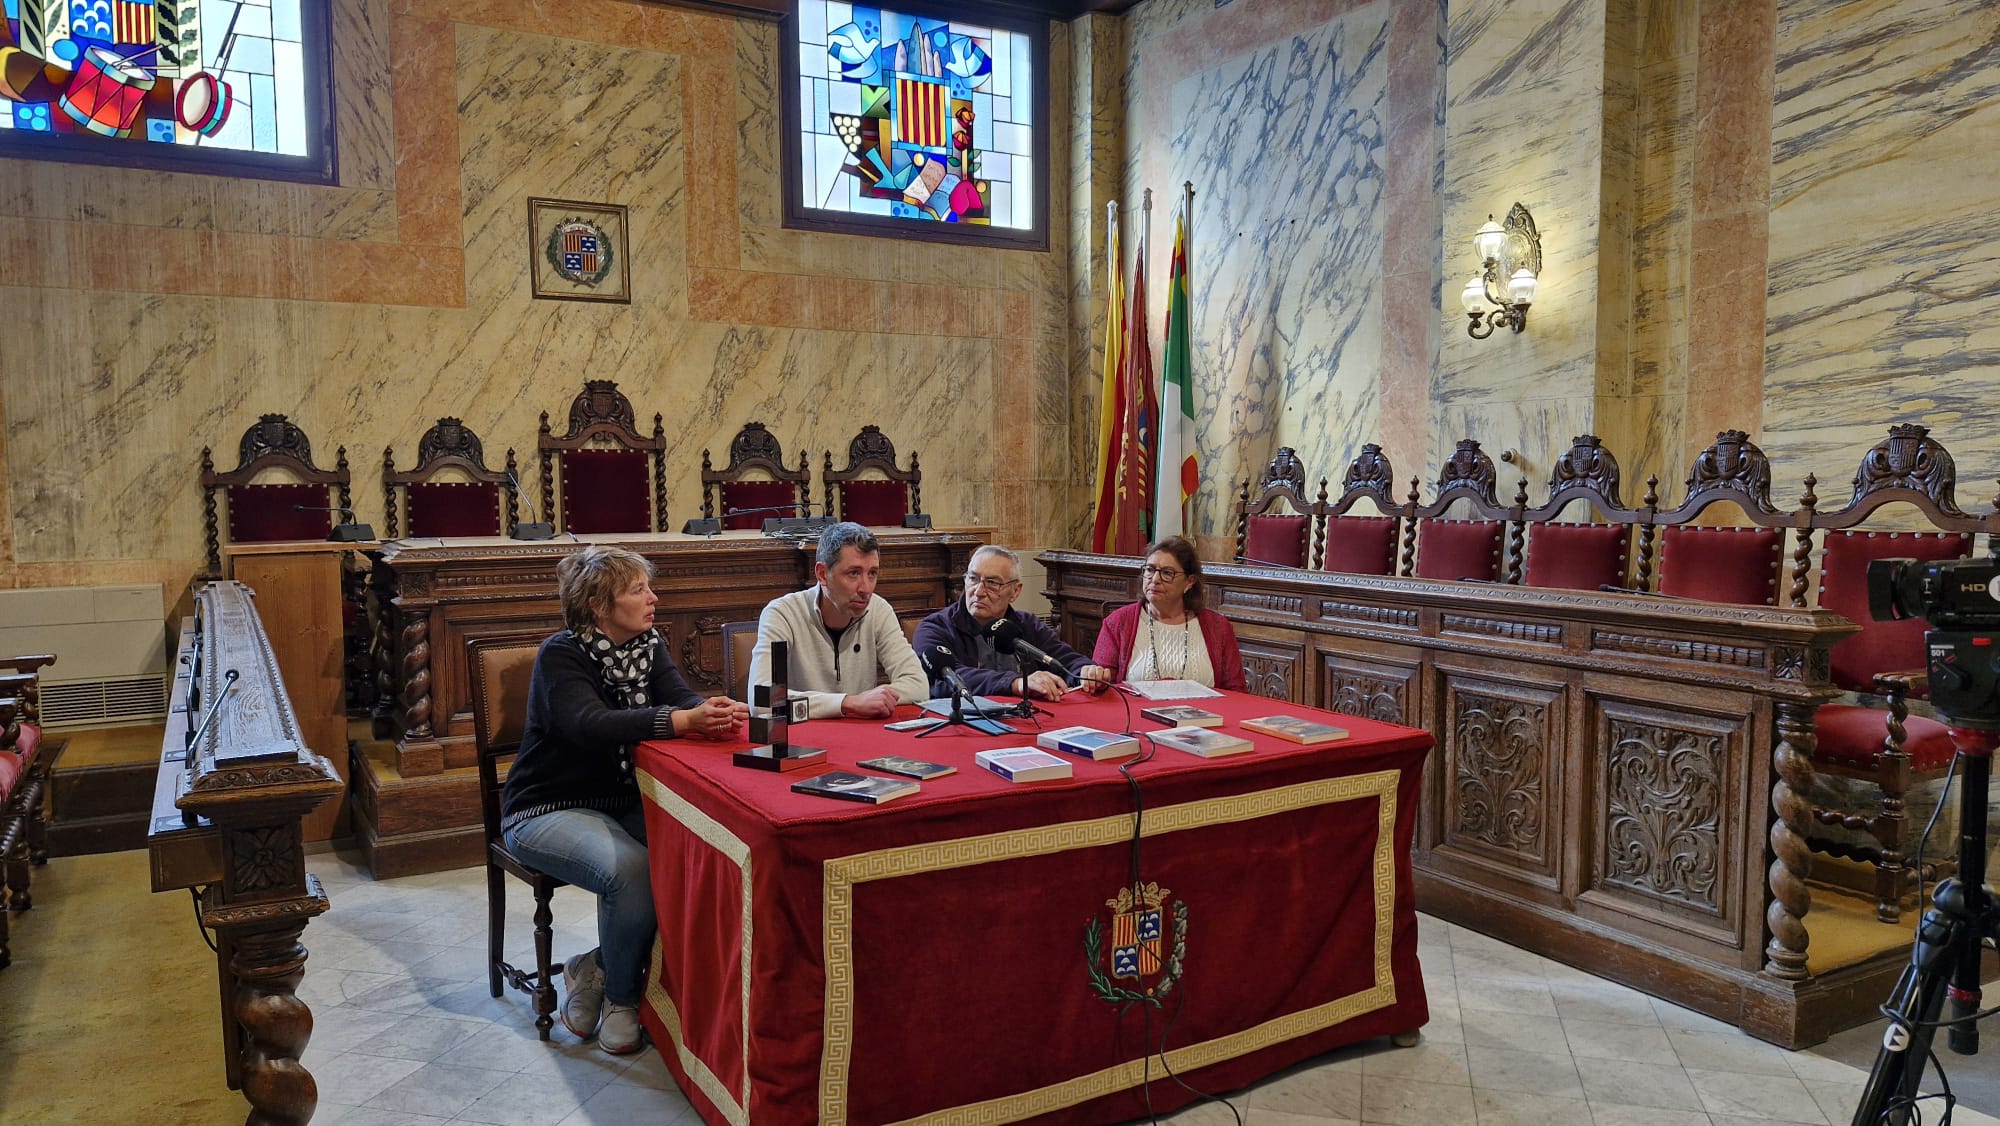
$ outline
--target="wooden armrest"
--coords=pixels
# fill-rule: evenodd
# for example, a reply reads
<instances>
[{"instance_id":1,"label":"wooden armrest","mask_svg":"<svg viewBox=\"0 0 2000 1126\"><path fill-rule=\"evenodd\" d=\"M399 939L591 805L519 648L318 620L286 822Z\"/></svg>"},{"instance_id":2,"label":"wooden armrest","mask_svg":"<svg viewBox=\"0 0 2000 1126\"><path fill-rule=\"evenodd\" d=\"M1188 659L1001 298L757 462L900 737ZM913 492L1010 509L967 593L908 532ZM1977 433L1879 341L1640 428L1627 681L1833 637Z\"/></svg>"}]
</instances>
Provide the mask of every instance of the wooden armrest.
<instances>
[{"instance_id":1,"label":"wooden armrest","mask_svg":"<svg viewBox=\"0 0 2000 1126\"><path fill-rule=\"evenodd\" d=\"M11 656L0 656L0 669L6 669L32 676L43 667L57 662L57 657L53 654L41 654L39 655Z\"/></svg>"},{"instance_id":2,"label":"wooden armrest","mask_svg":"<svg viewBox=\"0 0 2000 1126\"><path fill-rule=\"evenodd\" d=\"M1926 696L1928 691L1928 679L1927 670L1912 670L1876 674L1873 683L1878 692L1891 696L1905 695Z\"/></svg>"},{"instance_id":3,"label":"wooden armrest","mask_svg":"<svg viewBox=\"0 0 2000 1126\"><path fill-rule=\"evenodd\" d=\"M0 698L0 735L4 735L5 730L10 728L20 709L20 702L18 698L8 696Z\"/></svg>"}]
</instances>

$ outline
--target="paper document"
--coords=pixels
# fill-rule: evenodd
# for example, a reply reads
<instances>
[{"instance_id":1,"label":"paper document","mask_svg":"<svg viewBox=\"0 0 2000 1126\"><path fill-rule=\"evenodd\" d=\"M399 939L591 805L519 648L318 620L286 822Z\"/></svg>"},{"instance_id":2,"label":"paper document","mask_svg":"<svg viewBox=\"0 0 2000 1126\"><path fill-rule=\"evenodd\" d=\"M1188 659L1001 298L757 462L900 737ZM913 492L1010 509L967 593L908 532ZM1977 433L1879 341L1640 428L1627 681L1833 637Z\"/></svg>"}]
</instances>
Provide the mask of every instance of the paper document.
<instances>
[{"instance_id":1,"label":"paper document","mask_svg":"<svg viewBox=\"0 0 2000 1126\"><path fill-rule=\"evenodd\" d=\"M1219 697L1221 692L1192 680L1182 679L1130 681L1127 686L1136 694L1149 700L1166 700Z\"/></svg>"}]
</instances>

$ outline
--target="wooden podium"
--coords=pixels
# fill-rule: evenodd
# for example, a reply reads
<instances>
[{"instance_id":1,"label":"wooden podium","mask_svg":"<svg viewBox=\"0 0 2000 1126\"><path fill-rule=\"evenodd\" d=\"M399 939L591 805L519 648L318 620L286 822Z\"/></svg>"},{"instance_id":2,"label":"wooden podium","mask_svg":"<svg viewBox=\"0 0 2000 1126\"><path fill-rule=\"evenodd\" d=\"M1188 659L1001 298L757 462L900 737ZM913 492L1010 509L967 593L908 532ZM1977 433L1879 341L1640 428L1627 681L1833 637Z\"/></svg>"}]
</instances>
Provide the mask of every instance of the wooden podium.
<instances>
[{"instance_id":1,"label":"wooden podium","mask_svg":"<svg viewBox=\"0 0 2000 1126\"><path fill-rule=\"evenodd\" d=\"M226 544L221 551L226 575L255 591L257 609L306 745L333 765L345 786L350 772L344 674L346 648L342 596L342 570L348 553L372 545L320 541ZM348 804L343 800L323 805L304 820L304 840L316 841L349 835Z\"/></svg>"}]
</instances>

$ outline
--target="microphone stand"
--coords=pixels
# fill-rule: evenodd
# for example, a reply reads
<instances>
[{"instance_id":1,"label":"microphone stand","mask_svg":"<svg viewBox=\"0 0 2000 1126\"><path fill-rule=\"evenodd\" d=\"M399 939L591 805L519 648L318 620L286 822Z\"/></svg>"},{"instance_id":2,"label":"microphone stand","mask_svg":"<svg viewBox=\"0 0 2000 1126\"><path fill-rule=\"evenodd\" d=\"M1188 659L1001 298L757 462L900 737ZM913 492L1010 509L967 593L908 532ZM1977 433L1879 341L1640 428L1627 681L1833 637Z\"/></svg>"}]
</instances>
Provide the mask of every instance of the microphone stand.
<instances>
[{"instance_id":1,"label":"microphone stand","mask_svg":"<svg viewBox=\"0 0 2000 1126\"><path fill-rule=\"evenodd\" d=\"M334 524L326 538L327 542L351 543L372 541L376 537L371 525L352 521L356 514L353 509L342 506L312 506L293 504L293 511L311 511L336 513L348 518L348 522Z\"/></svg>"},{"instance_id":2,"label":"microphone stand","mask_svg":"<svg viewBox=\"0 0 2000 1126\"><path fill-rule=\"evenodd\" d=\"M553 539L555 535L554 523L532 520L527 523L517 523L510 535L512 539L526 541L536 541ZM516 498L526 497L526 493L515 473L510 467L506 472L506 477L513 486ZM534 504L533 499L529 497L528 502L531 518L538 517L539 513ZM513 459L510 451L509 460L511 464Z\"/></svg>"},{"instance_id":3,"label":"microphone stand","mask_svg":"<svg viewBox=\"0 0 2000 1126\"><path fill-rule=\"evenodd\" d=\"M916 737L921 738L932 734L942 729L954 726L968 727L983 734L1008 734L1009 730L982 712L977 719L969 719L964 715L963 701L974 695L956 669L947 666L941 668L941 674L951 686L951 713L918 731ZM998 732L989 729L1000 728Z\"/></svg>"}]
</instances>

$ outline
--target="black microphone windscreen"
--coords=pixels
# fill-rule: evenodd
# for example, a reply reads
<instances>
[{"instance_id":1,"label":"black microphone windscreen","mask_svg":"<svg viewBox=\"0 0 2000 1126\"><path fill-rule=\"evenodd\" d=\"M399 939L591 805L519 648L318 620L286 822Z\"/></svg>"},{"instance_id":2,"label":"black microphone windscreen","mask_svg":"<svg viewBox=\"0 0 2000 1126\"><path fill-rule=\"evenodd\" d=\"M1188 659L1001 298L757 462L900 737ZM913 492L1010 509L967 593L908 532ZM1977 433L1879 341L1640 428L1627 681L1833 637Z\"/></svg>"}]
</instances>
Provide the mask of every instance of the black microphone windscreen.
<instances>
[{"instance_id":1,"label":"black microphone windscreen","mask_svg":"<svg viewBox=\"0 0 2000 1126\"><path fill-rule=\"evenodd\" d=\"M1020 629L1010 618L1003 616L996 619L986 627L985 632L997 651L1003 654L1012 655L1016 650L1016 643L1020 637Z\"/></svg>"}]
</instances>

